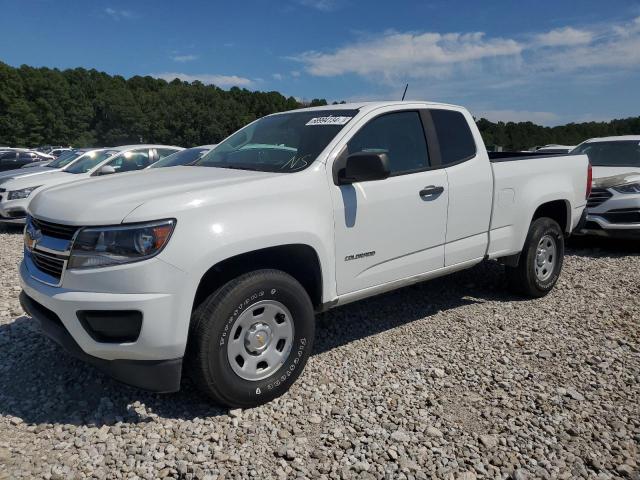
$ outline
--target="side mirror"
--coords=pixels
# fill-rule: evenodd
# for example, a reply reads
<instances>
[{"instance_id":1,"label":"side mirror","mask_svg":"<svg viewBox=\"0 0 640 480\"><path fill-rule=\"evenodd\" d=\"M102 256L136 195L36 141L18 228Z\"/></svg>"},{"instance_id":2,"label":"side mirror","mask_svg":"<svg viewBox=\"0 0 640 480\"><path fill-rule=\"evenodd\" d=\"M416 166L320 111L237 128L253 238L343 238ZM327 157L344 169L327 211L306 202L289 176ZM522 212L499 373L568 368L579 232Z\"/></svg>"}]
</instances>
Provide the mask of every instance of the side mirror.
<instances>
[{"instance_id":1,"label":"side mirror","mask_svg":"<svg viewBox=\"0 0 640 480\"><path fill-rule=\"evenodd\" d=\"M104 165L106 166L101 167L97 173L99 176L112 174L116 173L116 172L115 168L109 165Z\"/></svg>"},{"instance_id":2,"label":"side mirror","mask_svg":"<svg viewBox=\"0 0 640 480\"><path fill-rule=\"evenodd\" d=\"M338 183L342 185L360 182L387 179L390 175L389 160L386 153L356 152L348 156L346 160L344 169L341 170L338 176Z\"/></svg>"}]
</instances>

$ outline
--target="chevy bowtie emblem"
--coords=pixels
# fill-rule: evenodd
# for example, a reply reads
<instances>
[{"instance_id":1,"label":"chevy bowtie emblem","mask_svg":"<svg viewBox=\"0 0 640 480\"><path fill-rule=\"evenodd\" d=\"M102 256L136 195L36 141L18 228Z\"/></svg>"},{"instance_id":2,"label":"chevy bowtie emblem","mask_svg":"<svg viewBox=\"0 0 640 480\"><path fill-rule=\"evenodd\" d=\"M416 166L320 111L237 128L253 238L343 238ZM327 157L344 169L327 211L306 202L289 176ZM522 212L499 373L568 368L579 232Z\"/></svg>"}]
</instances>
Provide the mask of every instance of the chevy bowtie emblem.
<instances>
[{"instance_id":1,"label":"chevy bowtie emblem","mask_svg":"<svg viewBox=\"0 0 640 480\"><path fill-rule=\"evenodd\" d=\"M37 228L31 223L29 223L25 231L25 245L28 251L33 251L37 244L42 238L42 234L41 230Z\"/></svg>"}]
</instances>

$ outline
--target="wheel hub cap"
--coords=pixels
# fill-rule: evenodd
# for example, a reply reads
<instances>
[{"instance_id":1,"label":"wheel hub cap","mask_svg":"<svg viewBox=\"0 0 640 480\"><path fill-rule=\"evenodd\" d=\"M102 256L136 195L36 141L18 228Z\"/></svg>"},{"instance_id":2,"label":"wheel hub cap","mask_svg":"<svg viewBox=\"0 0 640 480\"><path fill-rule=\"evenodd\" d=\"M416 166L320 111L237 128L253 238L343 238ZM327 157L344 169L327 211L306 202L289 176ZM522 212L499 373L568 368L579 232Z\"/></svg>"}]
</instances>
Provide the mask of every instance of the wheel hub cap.
<instances>
[{"instance_id":1,"label":"wheel hub cap","mask_svg":"<svg viewBox=\"0 0 640 480\"><path fill-rule=\"evenodd\" d=\"M272 336L271 329L267 324L261 323L256 323L250 327L249 331L245 334L245 347L249 353L257 354L267 349L271 341Z\"/></svg>"},{"instance_id":2,"label":"wheel hub cap","mask_svg":"<svg viewBox=\"0 0 640 480\"><path fill-rule=\"evenodd\" d=\"M544 235L537 246L535 264L535 274L539 281L547 281L552 275L557 261L556 256L557 247L555 238L550 235Z\"/></svg>"},{"instance_id":3,"label":"wheel hub cap","mask_svg":"<svg viewBox=\"0 0 640 480\"><path fill-rule=\"evenodd\" d=\"M251 381L257 381L268 377L280 369L289 357L294 339L294 328L292 316L284 304L274 300L263 300L248 307L238 317L231 327L227 347L227 357L230 365L235 373L241 378Z\"/></svg>"}]
</instances>

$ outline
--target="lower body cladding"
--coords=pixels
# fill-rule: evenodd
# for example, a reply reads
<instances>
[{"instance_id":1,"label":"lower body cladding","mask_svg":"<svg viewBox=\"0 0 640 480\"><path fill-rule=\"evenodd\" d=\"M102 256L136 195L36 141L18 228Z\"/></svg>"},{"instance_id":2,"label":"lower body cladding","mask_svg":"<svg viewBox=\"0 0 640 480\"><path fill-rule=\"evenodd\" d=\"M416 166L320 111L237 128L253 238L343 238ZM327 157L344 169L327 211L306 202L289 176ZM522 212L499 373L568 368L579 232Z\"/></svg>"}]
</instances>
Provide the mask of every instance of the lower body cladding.
<instances>
[{"instance_id":1,"label":"lower body cladding","mask_svg":"<svg viewBox=\"0 0 640 480\"><path fill-rule=\"evenodd\" d=\"M19 297L24 310L41 325L43 332L73 356L95 366L118 381L153 392L174 392L180 389L183 357L186 345L192 298L182 303L180 293L100 293L120 276L120 287L126 288L128 284L140 283L139 291L153 291L156 283L162 281L176 287L185 285L184 273L160 260L152 259L148 261L101 269L64 272L63 287L52 287L33 279L26 262L20 264L20 277L23 291ZM93 285L98 291L84 291ZM84 288L70 288L66 284L76 286ZM146 289L141 287L147 280Z\"/></svg>"}]
</instances>

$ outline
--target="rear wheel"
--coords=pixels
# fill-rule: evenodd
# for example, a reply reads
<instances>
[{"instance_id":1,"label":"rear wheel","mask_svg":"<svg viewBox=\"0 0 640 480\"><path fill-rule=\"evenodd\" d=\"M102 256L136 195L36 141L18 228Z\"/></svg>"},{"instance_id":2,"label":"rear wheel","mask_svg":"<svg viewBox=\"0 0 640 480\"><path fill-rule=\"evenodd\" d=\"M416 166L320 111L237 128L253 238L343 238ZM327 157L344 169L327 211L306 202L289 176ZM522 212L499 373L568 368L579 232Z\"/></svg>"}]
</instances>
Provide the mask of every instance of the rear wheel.
<instances>
[{"instance_id":1,"label":"rear wheel","mask_svg":"<svg viewBox=\"0 0 640 480\"><path fill-rule=\"evenodd\" d=\"M313 307L306 291L293 277L279 270L259 270L241 276L231 281L209 296L193 314L189 342L187 372L201 390L216 402L233 407L250 407L265 403L285 393L301 373L311 352L315 328Z\"/></svg>"},{"instance_id":2,"label":"rear wheel","mask_svg":"<svg viewBox=\"0 0 640 480\"><path fill-rule=\"evenodd\" d=\"M517 267L506 267L507 276L509 281L510 287L519 293L534 297L542 297L551 291L557 282L562 268L564 256L564 235L558 223L547 217L537 219L531 224Z\"/></svg>"}]
</instances>

